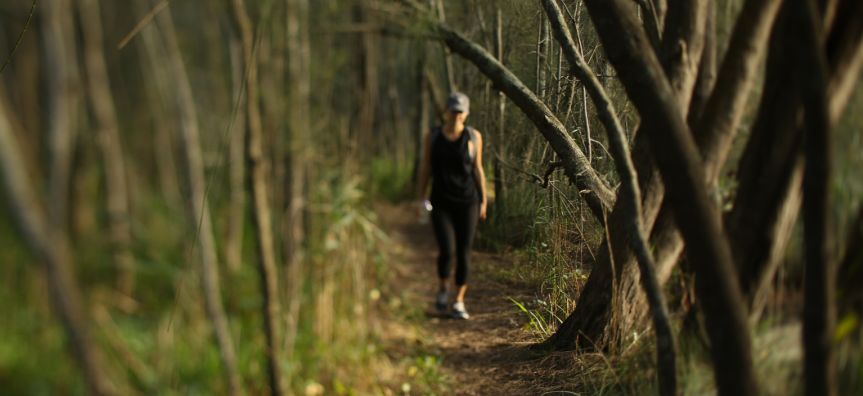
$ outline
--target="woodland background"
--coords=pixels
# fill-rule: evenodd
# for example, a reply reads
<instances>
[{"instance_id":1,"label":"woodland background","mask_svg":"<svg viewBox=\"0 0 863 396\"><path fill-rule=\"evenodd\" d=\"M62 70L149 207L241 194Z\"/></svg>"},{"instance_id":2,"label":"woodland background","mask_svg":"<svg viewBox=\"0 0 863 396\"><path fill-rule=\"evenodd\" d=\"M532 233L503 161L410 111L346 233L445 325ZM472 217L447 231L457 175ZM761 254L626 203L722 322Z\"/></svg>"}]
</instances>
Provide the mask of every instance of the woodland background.
<instances>
[{"instance_id":1,"label":"woodland background","mask_svg":"<svg viewBox=\"0 0 863 396\"><path fill-rule=\"evenodd\" d=\"M860 322L863 273L863 89L858 81L863 55L863 6L856 0L609 1L491 0L450 1L272 0L180 1L17 0L0 3L0 155L0 301L0 393L9 394L334 394L394 394L410 383L418 393L446 393L449 385L436 371L439 358L417 350L415 360L392 361L380 343L380 316L399 315L399 288L392 286L387 236L379 229L374 202L415 202L413 185L422 135L441 119L445 94L458 89L472 97L469 123L482 131L491 202L489 221L481 225L476 248L513 256L516 264L498 275L532 285L536 299L515 303L539 351L599 352L616 363L590 387L610 394L718 390L720 394L859 392L863 387ZM700 151L677 156L675 143L690 126ZM663 329L659 311L664 311L671 344L656 341L653 328ZM674 181L677 158L700 160ZM642 287L656 291L663 301L645 297ZM719 232L696 240L701 229Z\"/></svg>"}]
</instances>

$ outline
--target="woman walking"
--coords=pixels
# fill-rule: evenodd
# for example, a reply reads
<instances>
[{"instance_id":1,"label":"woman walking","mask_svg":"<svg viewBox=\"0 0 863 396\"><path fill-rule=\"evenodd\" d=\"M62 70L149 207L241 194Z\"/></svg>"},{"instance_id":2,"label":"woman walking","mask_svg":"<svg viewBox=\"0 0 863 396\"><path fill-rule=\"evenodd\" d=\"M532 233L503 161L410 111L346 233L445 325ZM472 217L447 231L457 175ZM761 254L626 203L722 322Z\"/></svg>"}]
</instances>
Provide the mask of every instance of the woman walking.
<instances>
[{"instance_id":1,"label":"woman walking","mask_svg":"<svg viewBox=\"0 0 863 396\"><path fill-rule=\"evenodd\" d=\"M449 283L451 264L455 260L455 294L450 313L454 318L468 319L469 315L463 302L467 290L468 268L471 248L478 218L485 219L487 205L484 172L482 166L482 136L478 131L466 125L465 121L469 113L469 99L465 94L456 92L448 96L446 118L444 125L434 128L425 138L419 177L418 196L424 208L429 201L432 207L431 216L435 235L439 248L437 267L439 286L435 300L437 309L442 313L447 312L450 300ZM426 192L430 175L432 182L431 195L426 201Z\"/></svg>"}]
</instances>

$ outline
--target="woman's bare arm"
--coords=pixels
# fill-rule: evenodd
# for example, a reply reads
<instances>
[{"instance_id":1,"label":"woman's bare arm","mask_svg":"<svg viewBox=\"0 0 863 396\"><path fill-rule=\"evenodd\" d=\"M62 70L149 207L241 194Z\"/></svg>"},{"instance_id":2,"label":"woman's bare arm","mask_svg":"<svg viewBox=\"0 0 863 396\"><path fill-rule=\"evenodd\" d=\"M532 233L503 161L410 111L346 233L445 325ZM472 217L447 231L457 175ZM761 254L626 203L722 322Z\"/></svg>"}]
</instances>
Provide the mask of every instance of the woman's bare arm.
<instances>
[{"instance_id":1,"label":"woman's bare arm","mask_svg":"<svg viewBox=\"0 0 863 396\"><path fill-rule=\"evenodd\" d=\"M482 164L483 142L481 133L477 130L475 130L476 134L475 145L476 143L476 157L474 162L475 170L474 174L477 180L477 184L480 190L481 197L480 210L480 218L484 220L486 216L487 198L486 179Z\"/></svg>"}]
</instances>

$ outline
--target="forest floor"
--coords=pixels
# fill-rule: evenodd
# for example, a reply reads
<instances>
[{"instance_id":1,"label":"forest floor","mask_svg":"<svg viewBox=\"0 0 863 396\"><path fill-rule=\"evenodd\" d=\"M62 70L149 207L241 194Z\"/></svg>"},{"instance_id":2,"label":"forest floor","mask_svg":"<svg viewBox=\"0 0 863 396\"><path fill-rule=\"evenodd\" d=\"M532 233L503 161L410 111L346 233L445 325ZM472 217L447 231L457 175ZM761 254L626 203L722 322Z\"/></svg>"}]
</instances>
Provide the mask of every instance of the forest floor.
<instances>
[{"instance_id":1,"label":"forest floor","mask_svg":"<svg viewBox=\"0 0 863 396\"><path fill-rule=\"evenodd\" d=\"M410 361L414 366L408 373L414 383L427 384L421 392L467 395L511 395L538 394L566 389L566 374L562 375L572 363L573 354L551 354L534 352L527 347L537 340L525 327L529 319L510 299L525 301L535 297L529 286L495 276L496 268L513 264L505 255L473 251L469 287L465 304L472 317L468 320L455 320L435 314L433 302L437 286L435 265L437 249L430 224L420 224L415 213L409 206L382 203L376 206L379 221L390 238L390 285L384 288L389 296L391 305L399 306L381 322L381 333L385 351L393 360Z\"/></svg>"},{"instance_id":2,"label":"forest floor","mask_svg":"<svg viewBox=\"0 0 863 396\"><path fill-rule=\"evenodd\" d=\"M530 325L530 317L515 304L513 299L530 307L536 299L539 286L520 281L513 275L523 269L516 254L493 253L473 250L466 306L472 317L468 321L445 318L435 313L433 302L437 286L436 273L437 247L430 224L420 224L412 207L404 204L378 203L375 207L379 222L388 236L388 281L381 288L381 302L385 307L379 319L378 328L384 353L392 363L390 373L377 372L378 381L397 392L388 391L384 394L509 395L561 395L568 394L607 395L656 393L654 377L652 343L638 343L622 355L610 355L594 352L541 352L529 348L544 337ZM794 394L800 385L800 325L794 321L783 321L768 327L756 329L753 341L755 366L768 394ZM679 384L682 394L715 394L709 360L697 344L690 341L685 344L689 357L679 359Z\"/></svg>"}]
</instances>

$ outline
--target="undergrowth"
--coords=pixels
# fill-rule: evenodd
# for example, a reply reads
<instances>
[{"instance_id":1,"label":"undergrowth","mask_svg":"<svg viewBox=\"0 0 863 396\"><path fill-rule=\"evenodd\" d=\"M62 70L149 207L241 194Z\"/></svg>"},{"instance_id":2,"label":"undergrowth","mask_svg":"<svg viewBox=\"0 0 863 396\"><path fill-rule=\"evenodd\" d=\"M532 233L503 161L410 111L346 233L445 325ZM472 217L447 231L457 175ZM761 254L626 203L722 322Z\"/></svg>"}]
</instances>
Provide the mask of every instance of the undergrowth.
<instances>
[{"instance_id":1,"label":"undergrowth","mask_svg":"<svg viewBox=\"0 0 863 396\"><path fill-rule=\"evenodd\" d=\"M300 272L282 267L279 282L282 293L285 356L281 368L293 394L401 394L401 381L380 375L381 367L387 367L390 361L382 353L373 323L375 292L386 278L387 264L380 247L388 238L378 227L362 179L335 172L321 172L311 187L305 266ZM99 225L81 229L76 239L76 273L86 294L92 332L105 351L111 372L103 374L114 382L130 384L123 394L205 395L226 393L220 357L203 307L197 255L178 210L152 196L141 193L133 223L137 241L134 248L138 286L132 297L121 297L112 287L115 275L103 243L98 243ZM0 243L4 265L0 267L0 299L6 302L0 308L0 393L19 395L86 394L83 381L70 356L65 336L50 305L41 271L31 271L36 264L7 221L0 221ZM235 272L222 267L223 299L237 353L238 368L248 394L265 394L266 372L258 274L255 265L251 223L246 225L243 266ZM414 361L416 383L436 382L438 360Z\"/></svg>"}]
</instances>

